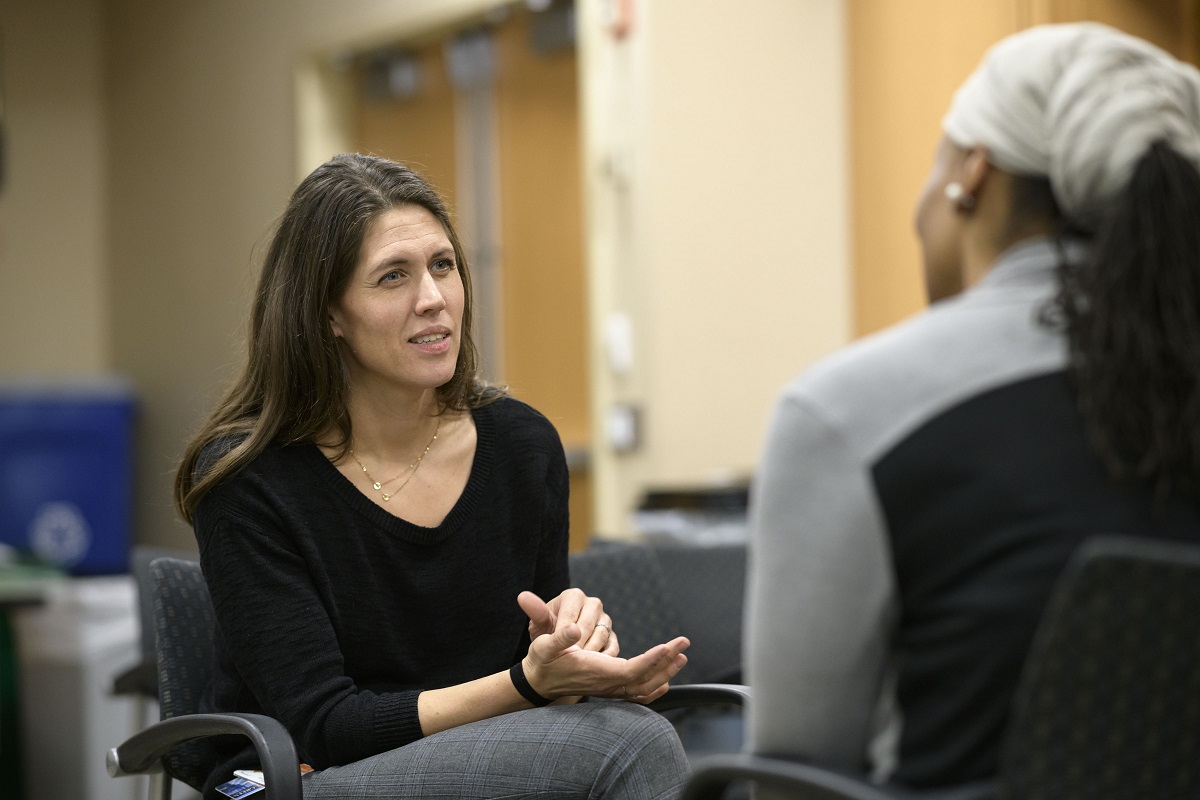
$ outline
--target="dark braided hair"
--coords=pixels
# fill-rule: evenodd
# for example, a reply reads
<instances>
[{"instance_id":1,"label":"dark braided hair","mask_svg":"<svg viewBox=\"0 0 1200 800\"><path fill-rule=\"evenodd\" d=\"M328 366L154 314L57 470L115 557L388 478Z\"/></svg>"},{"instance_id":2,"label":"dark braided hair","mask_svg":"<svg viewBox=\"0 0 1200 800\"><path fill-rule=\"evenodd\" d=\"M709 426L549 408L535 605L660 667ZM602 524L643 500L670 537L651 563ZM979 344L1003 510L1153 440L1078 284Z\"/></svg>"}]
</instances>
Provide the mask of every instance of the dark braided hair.
<instances>
[{"instance_id":1,"label":"dark braided hair","mask_svg":"<svg viewBox=\"0 0 1200 800\"><path fill-rule=\"evenodd\" d=\"M1069 350L1069 370L1091 442L1112 477L1125 482L1150 482L1160 502L1171 494L1200 495L1200 170L1161 140L1152 145L1136 166L1129 187L1115 203L1094 235L1090 258L1079 264L1062 261L1055 313L1065 327Z\"/></svg>"}]
</instances>

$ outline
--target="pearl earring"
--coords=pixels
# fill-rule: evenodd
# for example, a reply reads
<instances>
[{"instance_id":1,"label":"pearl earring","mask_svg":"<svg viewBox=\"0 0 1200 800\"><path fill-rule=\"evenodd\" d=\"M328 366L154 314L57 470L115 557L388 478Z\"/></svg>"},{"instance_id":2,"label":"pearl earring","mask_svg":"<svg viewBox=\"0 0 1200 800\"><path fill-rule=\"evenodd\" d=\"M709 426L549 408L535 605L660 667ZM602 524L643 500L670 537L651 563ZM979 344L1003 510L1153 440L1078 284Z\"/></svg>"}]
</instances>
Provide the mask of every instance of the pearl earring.
<instances>
[{"instance_id":1,"label":"pearl earring","mask_svg":"<svg viewBox=\"0 0 1200 800\"><path fill-rule=\"evenodd\" d=\"M957 182L951 182L946 185L944 191L945 196L961 210L965 211L969 211L973 209L975 205L975 198L965 192L961 184Z\"/></svg>"}]
</instances>

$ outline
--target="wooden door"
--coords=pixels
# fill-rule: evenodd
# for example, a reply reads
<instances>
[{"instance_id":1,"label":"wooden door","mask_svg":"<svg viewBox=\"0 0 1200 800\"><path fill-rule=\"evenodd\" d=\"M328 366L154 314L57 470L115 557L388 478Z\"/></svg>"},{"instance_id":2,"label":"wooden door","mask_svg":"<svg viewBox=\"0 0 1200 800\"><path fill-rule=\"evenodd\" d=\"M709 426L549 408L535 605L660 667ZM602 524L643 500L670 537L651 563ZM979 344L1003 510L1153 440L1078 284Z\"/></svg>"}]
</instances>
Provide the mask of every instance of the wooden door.
<instances>
[{"instance_id":1,"label":"wooden door","mask_svg":"<svg viewBox=\"0 0 1200 800\"><path fill-rule=\"evenodd\" d=\"M585 545L592 517L588 462L590 435L586 285L583 252L581 177L577 62L574 47L544 53L531 46L534 13L522 10L496 30L497 60L496 102L499 140L500 214L505 379L513 393L539 409L557 426L572 463L572 537L575 548Z\"/></svg>"},{"instance_id":2,"label":"wooden door","mask_svg":"<svg viewBox=\"0 0 1200 800\"><path fill-rule=\"evenodd\" d=\"M358 86L355 143L358 151L388 158L409 165L434 185L453 212L455 208L457 174L455 148L455 100L440 42L432 42L404 51L416 66L419 88L409 97L399 98L371 92L367 87L380 85L382 78L373 79L367 74L374 69L370 59L358 66L356 80Z\"/></svg>"}]
</instances>

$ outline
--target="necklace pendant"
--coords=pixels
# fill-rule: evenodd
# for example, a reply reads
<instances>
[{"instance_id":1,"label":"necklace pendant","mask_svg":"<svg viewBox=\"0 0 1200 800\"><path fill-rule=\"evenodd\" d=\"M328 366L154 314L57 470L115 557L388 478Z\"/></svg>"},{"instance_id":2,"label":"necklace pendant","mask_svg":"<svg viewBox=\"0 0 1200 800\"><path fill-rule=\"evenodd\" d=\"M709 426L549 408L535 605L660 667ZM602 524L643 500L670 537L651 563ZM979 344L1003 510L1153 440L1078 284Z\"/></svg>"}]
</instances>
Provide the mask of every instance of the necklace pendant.
<instances>
[{"instance_id":1,"label":"necklace pendant","mask_svg":"<svg viewBox=\"0 0 1200 800\"><path fill-rule=\"evenodd\" d=\"M382 496L382 498L385 502L390 500L391 495L384 493Z\"/></svg>"},{"instance_id":2,"label":"necklace pendant","mask_svg":"<svg viewBox=\"0 0 1200 800\"><path fill-rule=\"evenodd\" d=\"M381 489L381 484L378 482L374 482L372 485L374 489L379 490Z\"/></svg>"}]
</instances>

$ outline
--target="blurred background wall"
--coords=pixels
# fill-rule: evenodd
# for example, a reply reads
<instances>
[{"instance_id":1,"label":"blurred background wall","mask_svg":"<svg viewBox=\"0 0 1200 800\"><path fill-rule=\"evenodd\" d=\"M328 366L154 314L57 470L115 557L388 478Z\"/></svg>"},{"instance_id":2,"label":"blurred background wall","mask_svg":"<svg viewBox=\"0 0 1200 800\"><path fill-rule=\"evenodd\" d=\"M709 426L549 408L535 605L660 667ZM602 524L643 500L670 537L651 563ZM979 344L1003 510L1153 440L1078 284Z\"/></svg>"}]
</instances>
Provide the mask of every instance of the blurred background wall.
<instances>
[{"instance_id":1,"label":"blurred background wall","mask_svg":"<svg viewBox=\"0 0 1200 800\"><path fill-rule=\"evenodd\" d=\"M425 142L421 158L432 166L443 144L464 173L435 176L494 262L493 375L554 419L574 457L578 545L589 535L630 535L630 513L649 488L743 482L752 472L774 395L788 378L823 353L920 309L923 301L911 214L951 93L992 41L1029 24L1087 18L1111 22L1191 59L1197 50L1196 0L795 0L577 0L571 47L535 64L497 37L494 93L474 105L452 89L446 112L369 96L364 80L382 53L444 47L465 31L532 25L528 4L485 0L208 0L188 4L137 0L5 0L0 6L6 147L0 216L0 379L125 375L140 398L135 542L188 547L191 535L170 509L170 482L181 448L241 361L249 295L272 222L302 174L339 149L380 145L392 117L420 125L442 112L459 128ZM482 120L505 144L468 170L461 157L484 158L461 131L462 119ZM505 64L541 76L537 91L521 93ZM401 139L389 156L407 160L416 146ZM556 145L538 148L553 127Z\"/></svg>"},{"instance_id":2,"label":"blurred background wall","mask_svg":"<svg viewBox=\"0 0 1200 800\"><path fill-rule=\"evenodd\" d=\"M988 44L1035 23L1095 19L1140 35L1193 62L1200 51L1200 0L421 0L0 0L0 384L91 383L114 375L126 378L137 398L132 543L192 549L192 535L171 509L172 475L185 443L242 362L249 297L272 224L299 178L337 151L361 149L409 162L427 174L450 200L476 275L488 375L551 417L563 436L572 472L572 544L639 533L634 513L651 492L745 486L752 476L775 395L788 379L820 356L922 309L924 299L911 209L931 162L943 111ZM98 754L137 725L110 690L112 674L137 654L129 578L78 582L79 601L23 611L28 798L130 798L136 787L104 776ZM0 613L0 766L19 793L11 635ZM74 629L35 622L41 613L73 621ZM6 520L0 504L0 541L18 541ZM4 467L23 473L0 439ZM95 472L67 478L95 487ZM86 703L62 687L87 687ZM108 611L95 591L113 589Z\"/></svg>"}]
</instances>

